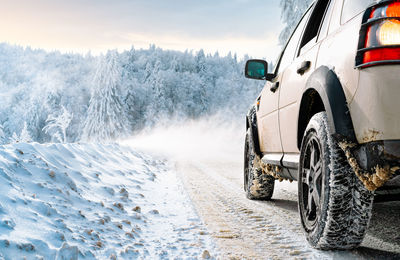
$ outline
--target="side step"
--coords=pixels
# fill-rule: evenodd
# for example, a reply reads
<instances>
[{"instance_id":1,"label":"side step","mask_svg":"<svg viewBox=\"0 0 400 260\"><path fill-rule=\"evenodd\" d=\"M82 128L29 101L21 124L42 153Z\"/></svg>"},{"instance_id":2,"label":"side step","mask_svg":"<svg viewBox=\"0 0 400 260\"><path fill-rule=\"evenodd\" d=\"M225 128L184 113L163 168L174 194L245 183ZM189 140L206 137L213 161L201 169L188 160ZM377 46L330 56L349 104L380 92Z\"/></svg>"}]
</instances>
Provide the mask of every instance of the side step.
<instances>
[{"instance_id":1,"label":"side step","mask_svg":"<svg viewBox=\"0 0 400 260\"><path fill-rule=\"evenodd\" d=\"M277 174L283 178L293 180L297 180L299 161L300 155L298 154L293 154L273 153L269 153L264 155L261 159L263 163L282 167L282 171L278 173Z\"/></svg>"}]
</instances>

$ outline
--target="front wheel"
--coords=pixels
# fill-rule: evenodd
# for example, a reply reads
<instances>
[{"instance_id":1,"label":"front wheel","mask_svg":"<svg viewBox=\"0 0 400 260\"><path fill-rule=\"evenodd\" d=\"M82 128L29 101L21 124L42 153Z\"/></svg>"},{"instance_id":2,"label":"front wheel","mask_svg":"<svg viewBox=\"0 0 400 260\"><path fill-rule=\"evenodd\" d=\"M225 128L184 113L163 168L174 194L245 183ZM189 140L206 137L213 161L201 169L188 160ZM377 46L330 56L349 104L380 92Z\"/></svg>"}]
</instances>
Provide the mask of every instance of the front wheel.
<instances>
[{"instance_id":1,"label":"front wheel","mask_svg":"<svg viewBox=\"0 0 400 260\"><path fill-rule=\"evenodd\" d=\"M307 239L312 246L319 249L350 249L358 246L362 241L365 235L371 215L374 194L366 189L357 177L348 163L344 154L339 148L337 143L332 137L332 132L328 124L326 113L322 112L313 116L308 125L302 141L298 182L298 200L301 223Z\"/></svg>"},{"instance_id":2,"label":"front wheel","mask_svg":"<svg viewBox=\"0 0 400 260\"><path fill-rule=\"evenodd\" d=\"M260 165L260 158L255 152L252 139L252 135L250 129L248 129L246 135L245 145L244 168L244 188L246 192L246 198L254 200L270 200L272 196L274 188L275 179L271 176L264 173Z\"/></svg>"}]
</instances>

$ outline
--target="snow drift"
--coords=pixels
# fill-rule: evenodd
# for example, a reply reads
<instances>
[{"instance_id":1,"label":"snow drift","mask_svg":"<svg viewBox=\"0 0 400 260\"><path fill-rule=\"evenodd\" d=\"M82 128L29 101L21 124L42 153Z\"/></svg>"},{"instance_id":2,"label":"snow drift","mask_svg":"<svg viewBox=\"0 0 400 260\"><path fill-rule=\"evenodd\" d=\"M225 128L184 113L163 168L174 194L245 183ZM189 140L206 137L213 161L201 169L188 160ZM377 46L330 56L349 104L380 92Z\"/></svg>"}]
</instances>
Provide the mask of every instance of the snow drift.
<instances>
[{"instance_id":1,"label":"snow drift","mask_svg":"<svg viewBox=\"0 0 400 260\"><path fill-rule=\"evenodd\" d=\"M213 251L214 247L206 231L187 198L174 173L170 172L166 162L153 159L130 148L115 144L104 145L86 144L33 144L0 145L0 246L0 259L13 259L27 257L27 259L56 259L129 258L160 258L164 259L182 256L191 257L200 257L204 252Z\"/></svg>"}]
</instances>

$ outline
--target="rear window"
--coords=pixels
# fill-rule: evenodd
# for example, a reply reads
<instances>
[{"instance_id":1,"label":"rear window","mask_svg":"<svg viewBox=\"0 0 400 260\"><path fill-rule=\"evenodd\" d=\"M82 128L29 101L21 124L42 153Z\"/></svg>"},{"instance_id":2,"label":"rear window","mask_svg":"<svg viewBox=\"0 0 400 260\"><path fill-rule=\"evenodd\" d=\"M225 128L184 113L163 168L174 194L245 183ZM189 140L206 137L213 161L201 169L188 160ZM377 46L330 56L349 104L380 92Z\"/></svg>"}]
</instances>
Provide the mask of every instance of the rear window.
<instances>
[{"instance_id":1,"label":"rear window","mask_svg":"<svg viewBox=\"0 0 400 260\"><path fill-rule=\"evenodd\" d=\"M342 11L341 22L343 24L345 23L362 12L368 7L373 4L377 2L379 2L379 0L344 0L344 3Z\"/></svg>"}]
</instances>

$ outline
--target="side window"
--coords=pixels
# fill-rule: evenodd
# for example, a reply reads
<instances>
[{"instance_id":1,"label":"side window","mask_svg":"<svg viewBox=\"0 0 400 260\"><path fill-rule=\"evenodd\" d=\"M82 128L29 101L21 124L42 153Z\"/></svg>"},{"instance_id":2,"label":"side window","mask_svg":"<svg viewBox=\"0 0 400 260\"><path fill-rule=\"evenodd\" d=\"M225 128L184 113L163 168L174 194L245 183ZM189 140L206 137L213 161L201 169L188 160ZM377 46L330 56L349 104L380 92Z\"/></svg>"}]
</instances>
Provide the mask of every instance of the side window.
<instances>
[{"instance_id":1,"label":"side window","mask_svg":"<svg viewBox=\"0 0 400 260\"><path fill-rule=\"evenodd\" d=\"M328 8L325 13L323 22L321 26L318 38L318 42L319 41L323 39L327 36L327 34L329 27L330 22L333 8L334 4L334 0L331 0L329 4Z\"/></svg>"},{"instance_id":2,"label":"side window","mask_svg":"<svg viewBox=\"0 0 400 260\"><path fill-rule=\"evenodd\" d=\"M317 41L315 39L317 35L324 15L328 5L330 1L328 0L318 0L310 18L304 33L304 35L299 48L301 50L305 45L311 41L313 42Z\"/></svg>"},{"instance_id":3,"label":"side window","mask_svg":"<svg viewBox=\"0 0 400 260\"><path fill-rule=\"evenodd\" d=\"M341 21L342 25L363 11L369 6L378 1L374 0L345 0L344 3L342 11Z\"/></svg>"},{"instance_id":4,"label":"side window","mask_svg":"<svg viewBox=\"0 0 400 260\"><path fill-rule=\"evenodd\" d=\"M303 30L310 14L310 9L309 9L300 22L289 40L288 44L287 44L279 64L278 73L282 71L293 61L298 44L299 41Z\"/></svg>"}]
</instances>

